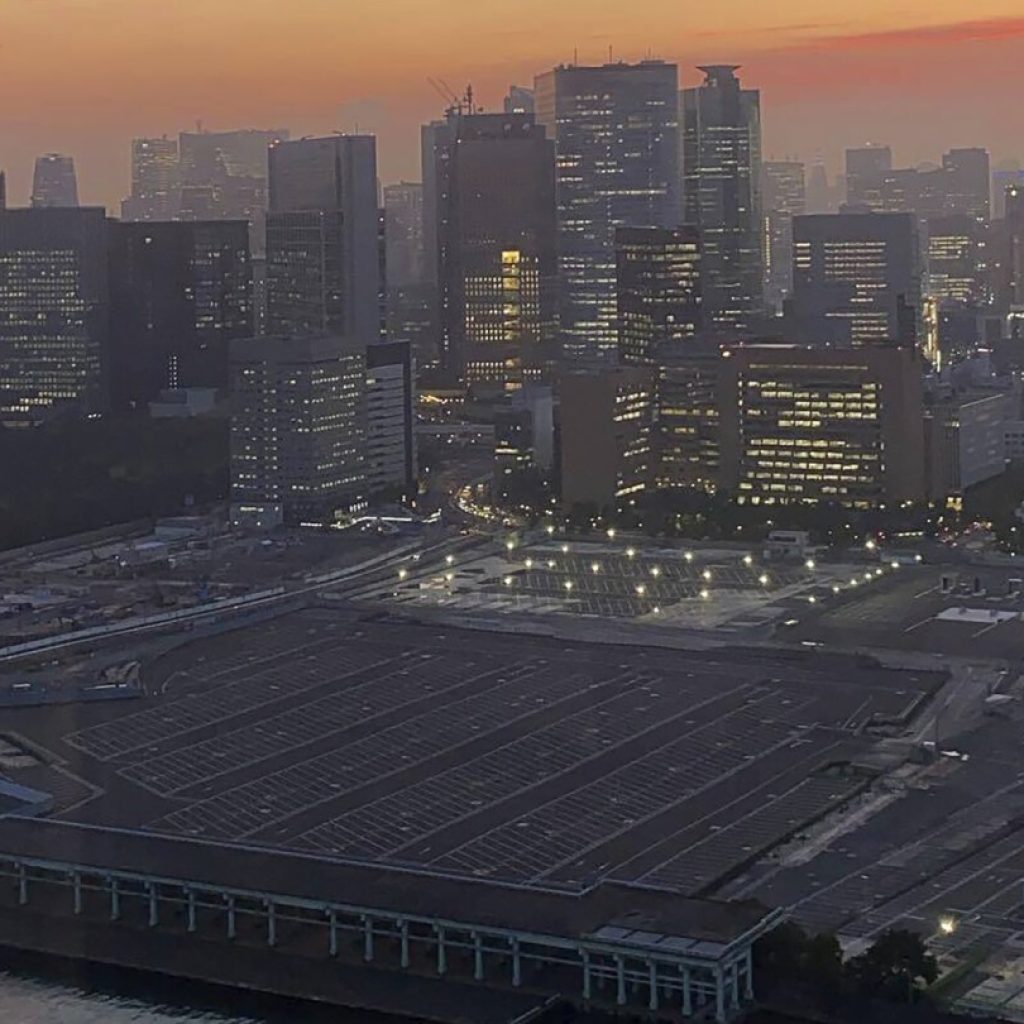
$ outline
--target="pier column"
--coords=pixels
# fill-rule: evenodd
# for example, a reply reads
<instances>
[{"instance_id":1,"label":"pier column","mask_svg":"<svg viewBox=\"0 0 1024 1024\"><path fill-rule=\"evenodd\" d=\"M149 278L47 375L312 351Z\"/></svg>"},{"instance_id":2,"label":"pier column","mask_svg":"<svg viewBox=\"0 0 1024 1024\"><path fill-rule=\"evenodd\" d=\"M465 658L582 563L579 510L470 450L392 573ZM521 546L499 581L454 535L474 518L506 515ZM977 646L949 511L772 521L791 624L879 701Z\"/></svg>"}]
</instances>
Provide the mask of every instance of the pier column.
<instances>
[{"instance_id":1,"label":"pier column","mask_svg":"<svg viewBox=\"0 0 1024 1024\"><path fill-rule=\"evenodd\" d=\"M731 1005L732 1009L737 1009L740 1003L739 982L739 976L740 970L738 960L731 965L730 971Z\"/></svg>"},{"instance_id":2,"label":"pier column","mask_svg":"<svg viewBox=\"0 0 1024 1024\"><path fill-rule=\"evenodd\" d=\"M620 954L616 954L615 958L617 975L617 1004L621 1006L626 1004L627 1000L625 977L625 966L624 957Z\"/></svg>"},{"instance_id":3,"label":"pier column","mask_svg":"<svg viewBox=\"0 0 1024 1024\"><path fill-rule=\"evenodd\" d=\"M744 973L745 979L745 999L752 1000L754 996L753 979L752 950L748 948L745 955Z\"/></svg>"},{"instance_id":4,"label":"pier column","mask_svg":"<svg viewBox=\"0 0 1024 1024\"><path fill-rule=\"evenodd\" d=\"M115 877L111 877L110 882L110 920L115 921L120 918L120 897L119 880Z\"/></svg>"},{"instance_id":5,"label":"pier column","mask_svg":"<svg viewBox=\"0 0 1024 1024\"><path fill-rule=\"evenodd\" d=\"M230 895L226 897L227 913L227 936L229 940L235 939L237 933L236 922L236 909L234 896Z\"/></svg>"},{"instance_id":6,"label":"pier column","mask_svg":"<svg viewBox=\"0 0 1024 1024\"><path fill-rule=\"evenodd\" d=\"M277 931L276 906L272 900L267 900L266 904L267 908L267 944L272 947L276 945L277 941Z\"/></svg>"},{"instance_id":7,"label":"pier column","mask_svg":"<svg viewBox=\"0 0 1024 1024\"><path fill-rule=\"evenodd\" d=\"M649 1009L653 1011L657 1011L659 1002L658 997L658 986L657 965L653 960L648 964L649 972Z\"/></svg>"},{"instance_id":8,"label":"pier column","mask_svg":"<svg viewBox=\"0 0 1024 1024\"><path fill-rule=\"evenodd\" d=\"M401 955L400 963L402 968L408 968L410 964L409 937L409 926L407 920L402 920L400 924L400 933Z\"/></svg>"},{"instance_id":9,"label":"pier column","mask_svg":"<svg viewBox=\"0 0 1024 1024\"><path fill-rule=\"evenodd\" d=\"M436 929L437 939L437 973L441 975L445 974L447 969L447 954L445 942L446 935L444 927L439 927Z\"/></svg>"},{"instance_id":10,"label":"pier column","mask_svg":"<svg viewBox=\"0 0 1024 1024\"><path fill-rule=\"evenodd\" d=\"M685 966L682 969L683 998L682 1007L683 1016L692 1016L693 1008L692 1002L691 973L689 968Z\"/></svg>"},{"instance_id":11,"label":"pier column","mask_svg":"<svg viewBox=\"0 0 1024 1024\"><path fill-rule=\"evenodd\" d=\"M76 915L81 914L82 910L82 891L81 876L79 872L75 871L72 875L73 895L73 908Z\"/></svg>"},{"instance_id":12,"label":"pier column","mask_svg":"<svg viewBox=\"0 0 1024 1024\"><path fill-rule=\"evenodd\" d=\"M374 957L374 927L372 917L366 916L363 919L364 941L364 962L371 962Z\"/></svg>"},{"instance_id":13,"label":"pier column","mask_svg":"<svg viewBox=\"0 0 1024 1024\"><path fill-rule=\"evenodd\" d=\"M329 933L329 955L333 957L337 956L338 950L337 915L334 909L328 911L329 925L328 923Z\"/></svg>"},{"instance_id":14,"label":"pier column","mask_svg":"<svg viewBox=\"0 0 1024 1024\"><path fill-rule=\"evenodd\" d=\"M474 979L478 981L483 980L484 976L483 954L482 941L479 933L473 932L474 950Z\"/></svg>"},{"instance_id":15,"label":"pier column","mask_svg":"<svg viewBox=\"0 0 1024 1024\"><path fill-rule=\"evenodd\" d=\"M17 867L18 879L18 901L19 905L25 905L28 901L28 889L27 870L24 864L19 863Z\"/></svg>"},{"instance_id":16,"label":"pier column","mask_svg":"<svg viewBox=\"0 0 1024 1024\"><path fill-rule=\"evenodd\" d=\"M155 927L158 923L158 888L156 883L150 882L147 885L149 900L149 907L148 926Z\"/></svg>"},{"instance_id":17,"label":"pier column","mask_svg":"<svg viewBox=\"0 0 1024 1024\"><path fill-rule=\"evenodd\" d=\"M590 956L588 950L582 950L581 952L583 967L583 977L582 996L584 1000L591 1000L591 977Z\"/></svg>"},{"instance_id":18,"label":"pier column","mask_svg":"<svg viewBox=\"0 0 1024 1024\"><path fill-rule=\"evenodd\" d=\"M197 927L196 916L196 902L194 890L189 889L187 892L187 928L188 932L195 932Z\"/></svg>"},{"instance_id":19,"label":"pier column","mask_svg":"<svg viewBox=\"0 0 1024 1024\"><path fill-rule=\"evenodd\" d=\"M715 1014L715 1018L718 1024L722 1024L726 1021L725 998L725 988L723 974L721 967L716 967L714 972L716 1004Z\"/></svg>"},{"instance_id":20,"label":"pier column","mask_svg":"<svg viewBox=\"0 0 1024 1024\"><path fill-rule=\"evenodd\" d=\"M515 937L511 939L512 957L512 983L515 988L521 986L521 963L519 939Z\"/></svg>"}]
</instances>

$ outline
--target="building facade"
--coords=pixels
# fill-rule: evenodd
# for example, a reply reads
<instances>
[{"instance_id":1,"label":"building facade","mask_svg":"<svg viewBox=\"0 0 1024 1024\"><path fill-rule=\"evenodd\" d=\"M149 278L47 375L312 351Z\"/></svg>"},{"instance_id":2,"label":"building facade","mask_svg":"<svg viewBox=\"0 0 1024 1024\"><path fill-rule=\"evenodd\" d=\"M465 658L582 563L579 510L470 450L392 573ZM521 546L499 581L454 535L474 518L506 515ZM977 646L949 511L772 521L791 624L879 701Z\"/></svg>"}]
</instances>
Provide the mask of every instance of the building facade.
<instances>
[{"instance_id":1,"label":"building facade","mask_svg":"<svg viewBox=\"0 0 1024 1024\"><path fill-rule=\"evenodd\" d=\"M721 413L721 478L723 487L741 502L759 505L822 501L862 508L875 507L884 503L925 499L926 487L923 412L922 363L915 350L892 344L845 349L753 344L727 350L720 367L719 402Z\"/></svg>"},{"instance_id":2,"label":"building facade","mask_svg":"<svg viewBox=\"0 0 1024 1024\"><path fill-rule=\"evenodd\" d=\"M267 216L267 256L266 267L267 329L269 333L337 333L366 345L379 339L381 324L381 274L375 138L371 136L335 136L278 143L270 149L270 211Z\"/></svg>"},{"instance_id":3,"label":"building facade","mask_svg":"<svg viewBox=\"0 0 1024 1024\"><path fill-rule=\"evenodd\" d=\"M784 301L792 293L793 273L793 217L805 214L806 205L805 166L797 161L765 161L762 165L762 190L764 214L765 254L765 272L764 281L766 310L776 315L782 311Z\"/></svg>"},{"instance_id":4,"label":"building facade","mask_svg":"<svg viewBox=\"0 0 1024 1024\"><path fill-rule=\"evenodd\" d=\"M831 215L808 215L794 218L793 329L798 343L823 346L856 346L899 340L912 345L916 337L915 318L921 302L920 256L916 218L906 213L848 213Z\"/></svg>"},{"instance_id":5,"label":"building facade","mask_svg":"<svg viewBox=\"0 0 1024 1024\"><path fill-rule=\"evenodd\" d=\"M306 335L242 339L231 347L231 519L235 525L269 529L280 524L325 523L366 506L365 438L366 434L366 347L340 337Z\"/></svg>"},{"instance_id":6,"label":"building facade","mask_svg":"<svg viewBox=\"0 0 1024 1024\"><path fill-rule=\"evenodd\" d=\"M702 326L702 285L700 235L692 227L666 228L627 227L616 229L616 289L619 337L619 360L625 364L647 365L681 351L694 340Z\"/></svg>"},{"instance_id":7,"label":"building facade","mask_svg":"<svg viewBox=\"0 0 1024 1024\"><path fill-rule=\"evenodd\" d=\"M538 369L554 357L558 322L554 144L530 114L465 114L453 109L442 131L435 133L434 166L429 176L435 191L429 207L437 218L429 236L435 240L440 324L441 363L449 376L474 385L519 386L532 368Z\"/></svg>"},{"instance_id":8,"label":"building facade","mask_svg":"<svg viewBox=\"0 0 1024 1024\"><path fill-rule=\"evenodd\" d=\"M63 410L82 415L103 411L107 404L103 360L109 342L108 225L103 208L40 207L0 210L0 419L7 424L31 424Z\"/></svg>"},{"instance_id":9,"label":"building facade","mask_svg":"<svg viewBox=\"0 0 1024 1024\"><path fill-rule=\"evenodd\" d=\"M626 510L636 505L653 486L655 471L654 429L655 425L655 376L652 367L615 367L587 373L568 374L561 380L560 405L563 506L570 510L579 505L597 512L608 509Z\"/></svg>"},{"instance_id":10,"label":"building facade","mask_svg":"<svg viewBox=\"0 0 1024 1024\"><path fill-rule=\"evenodd\" d=\"M733 65L702 66L705 80L701 86L683 90L681 98L683 125L682 136L684 221L700 230L704 270L704 312L708 327L718 333L748 335L756 330L764 311L763 292L764 273L760 104L759 91L742 88Z\"/></svg>"},{"instance_id":11,"label":"building facade","mask_svg":"<svg viewBox=\"0 0 1024 1024\"><path fill-rule=\"evenodd\" d=\"M212 221L208 222L111 223L110 228L110 340L108 370L111 406L118 411L143 408L165 389L200 388L227 390L230 341L254 335L248 224L244 221Z\"/></svg>"},{"instance_id":12,"label":"building facade","mask_svg":"<svg viewBox=\"0 0 1024 1024\"><path fill-rule=\"evenodd\" d=\"M366 396L366 467L367 491L370 496L392 495L407 500L415 499L417 483L417 458L415 434L415 364L410 344L401 342L371 344L366 350L367 373Z\"/></svg>"},{"instance_id":13,"label":"building facade","mask_svg":"<svg viewBox=\"0 0 1024 1024\"><path fill-rule=\"evenodd\" d=\"M611 63L601 66L560 66L538 77L535 83L536 116L555 143L561 300L561 355L567 366L614 360L618 343L615 285L615 228L622 226L676 227L681 223L677 66L659 61L645 61L638 64Z\"/></svg>"}]
</instances>

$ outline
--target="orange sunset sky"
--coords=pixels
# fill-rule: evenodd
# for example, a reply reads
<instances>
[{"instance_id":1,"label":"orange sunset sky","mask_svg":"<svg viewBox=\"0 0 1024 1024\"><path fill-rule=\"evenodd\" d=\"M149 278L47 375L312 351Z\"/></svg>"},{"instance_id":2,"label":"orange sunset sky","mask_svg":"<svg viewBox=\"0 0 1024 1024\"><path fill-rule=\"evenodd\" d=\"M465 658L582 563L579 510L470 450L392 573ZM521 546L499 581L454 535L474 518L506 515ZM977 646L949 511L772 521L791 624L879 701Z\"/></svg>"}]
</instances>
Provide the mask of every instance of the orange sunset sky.
<instances>
[{"instance_id":1,"label":"orange sunset sky","mask_svg":"<svg viewBox=\"0 0 1024 1024\"><path fill-rule=\"evenodd\" d=\"M891 143L900 164L936 159L945 147L987 145L995 160L1024 157L1024 8L1020 0L861 0L839 4L821 0L277 0L0 0L0 168L7 168L11 203L25 201L35 154L55 149L75 156L82 200L115 206L128 187L128 140L135 135L173 133L201 122L212 128L284 126L296 134L358 129L378 133L381 180L418 177L417 124L438 114L442 104L426 77L442 78L459 92L471 80L482 104L493 107L509 83L532 84L533 74L562 61L601 62L612 45L615 59L635 60L650 55L678 61L683 85L698 81L695 63L742 63L744 83L762 89L766 156L813 158L818 153L837 168L844 146L869 140Z\"/></svg>"}]
</instances>

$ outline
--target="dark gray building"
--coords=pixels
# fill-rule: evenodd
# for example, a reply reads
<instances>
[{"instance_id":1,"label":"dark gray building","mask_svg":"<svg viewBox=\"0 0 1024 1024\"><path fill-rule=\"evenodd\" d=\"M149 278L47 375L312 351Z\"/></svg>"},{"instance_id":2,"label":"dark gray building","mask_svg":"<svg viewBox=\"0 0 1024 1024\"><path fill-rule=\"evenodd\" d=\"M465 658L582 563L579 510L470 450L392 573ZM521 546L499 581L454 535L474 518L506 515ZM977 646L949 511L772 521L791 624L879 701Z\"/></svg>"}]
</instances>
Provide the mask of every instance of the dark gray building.
<instances>
[{"instance_id":1,"label":"dark gray building","mask_svg":"<svg viewBox=\"0 0 1024 1024\"><path fill-rule=\"evenodd\" d=\"M167 221L177 217L180 209L180 174L178 144L177 139L161 138L137 138L132 141L131 158L131 195L121 202L121 218L126 221Z\"/></svg>"},{"instance_id":2,"label":"dark gray building","mask_svg":"<svg viewBox=\"0 0 1024 1024\"><path fill-rule=\"evenodd\" d=\"M110 228L110 280L111 316L108 375L112 408L120 410L143 407L165 389L190 388L227 389L230 341L254 335L248 223L244 221L213 221L207 222L111 223Z\"/></svg>"},{"instance_id":3,"label":"dark gray building","mask_svg":"<svg viewBox=\"0 0 1024 1024\"><path fill-rule=\"evenodd\" d=\"M765 231L765 301L768 312L781 313L783 303L792 291L793 247L792 217L804 214L806 204L805 171L803 163L796 161L765 161L762 166L762 189Z\"/></svg>"},{"instance_id":4,"label":"dark gray building","mask_svg":"<svg viewBox=\"0 0 1024 1024\"><path fill-rule=\"evenodd\" d=\"M613 360L618 343L615 285L615 228L625 226L675 227L681 222L678 123L678 77L676 64L650 60L638 64L612 63L601 66L560 66L537 77L535 84L536 117L555 141L560 269L562 357L570 367L581 363Z\"/></svg>"},{"instance_id":5,"label":"dark gray building","mask_svg":"<svg viewBox=\"0 0 1024 1024\"><path fill-rule=\"evenodd\" d=\"M764 257L761 188L761 131L759 91L742 88L734 65L702 66L705 77L703 85L682 92L684 221L700 228L704 274L704 314L709 329L733 336L756 332L764 311L763 294Z\"/></svg>"},{"instance_id":6,"label":"dark gray building","mask_svg":"<svg viewBox=\"0 0 1024 1024\"><path fill-rule=\"evenodd\" d=\"M863 213L797 216L794 220L794 274L792 308L795 341L814 346L857 346L896 340L912 345L916 337L915 320L921 301L920 253L916 218L910 213Z\"/></svg>"},{"instance_id":7,"label":"dark gray building","mask_svg":"<svg viewBox=\"0 0 1024 1024\"><path fill-rule=\"evenodd\" d=\"M270 151L270 210L267 216L267 258L266 269L267 329L269 333L337 333L367 345L379 338L381 314L380 220L377 201L376 148L373 136L334 136L278 143Z\"/></svg>"}]
</instances>

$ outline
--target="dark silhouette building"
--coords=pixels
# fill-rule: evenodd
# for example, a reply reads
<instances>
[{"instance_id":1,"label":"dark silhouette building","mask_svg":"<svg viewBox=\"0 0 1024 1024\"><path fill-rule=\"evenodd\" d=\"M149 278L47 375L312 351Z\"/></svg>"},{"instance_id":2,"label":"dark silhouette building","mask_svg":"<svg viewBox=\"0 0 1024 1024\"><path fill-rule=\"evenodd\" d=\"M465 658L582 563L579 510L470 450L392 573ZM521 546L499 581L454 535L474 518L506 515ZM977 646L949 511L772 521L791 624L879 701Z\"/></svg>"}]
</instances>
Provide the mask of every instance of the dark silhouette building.
<instances>
[{"instance_id":1,"label":"dark silhouette building","mask_svg":"<svg viewBox=\"0 0 1024 1024\"><path fill-rule=\"evenodd\" d=\"M765 161L762 166L762 189L766 242L765 257L765 300L767 309L773 313L781 312L783 302L792 292L793 247L792 218L806 213L805 166L798 161Z\"/></svg>"},{"instance_id":2,"label":"dark silhouette building","mask_svg":"<svg viewBox=\"0 0 1024 1024\"><path fill-rule=\"evenodd\" d=\"M704 316L709 329L732 336L752 333L758 326L764 310L763 295L764 262L761 187L761 132L759 91L741 88L736 65L715 65L701 68L706 78L700 87L687 89L682 92L684 221L700 229L704 275Z\"/></svg>"},{"instance_id":3,"label":"dark silhouette building","mask_svg":"<svg viewBox=\"0 0 1024 1024\"><path fill-rule=\"evenodd\" d=\"M615 292L615 228L622 226L676 227L680 222L678 115L678 75L676 65L654 60L637 64L611 63L601 66L560 66L537 77L535 84L536 116L555 143L557 164L558 240L560 268L562 356L568 365L613 359L617 349L617 312Z\"/></svg>"},{"instance_id":4,"label":"dark silhouette building","mask_svg":"<svg viewBox=\"0 0 1024 1024\"><path fill-rule=\"evenodd\" d=\"M117 223L110 224L110 267L111 329L108 369L111 404L117 411L143 407L166 389L191 388L227 389L230 341L253 336L248 224L244 221L201 222Z\"/></svg>"}]
</instances>

